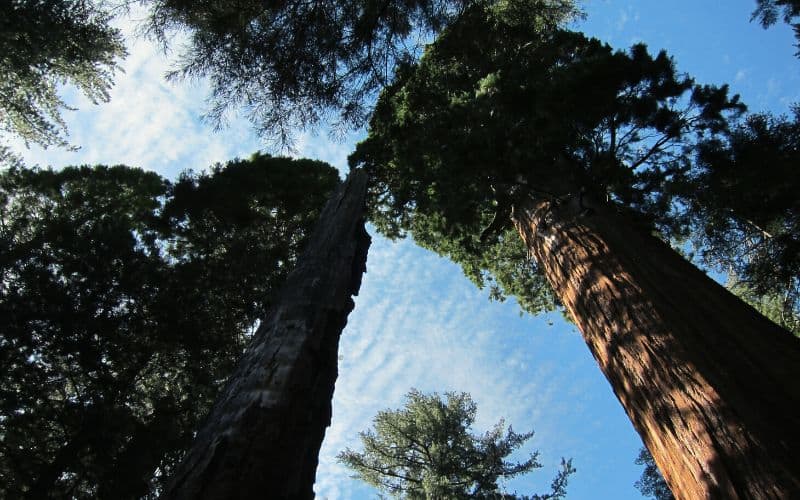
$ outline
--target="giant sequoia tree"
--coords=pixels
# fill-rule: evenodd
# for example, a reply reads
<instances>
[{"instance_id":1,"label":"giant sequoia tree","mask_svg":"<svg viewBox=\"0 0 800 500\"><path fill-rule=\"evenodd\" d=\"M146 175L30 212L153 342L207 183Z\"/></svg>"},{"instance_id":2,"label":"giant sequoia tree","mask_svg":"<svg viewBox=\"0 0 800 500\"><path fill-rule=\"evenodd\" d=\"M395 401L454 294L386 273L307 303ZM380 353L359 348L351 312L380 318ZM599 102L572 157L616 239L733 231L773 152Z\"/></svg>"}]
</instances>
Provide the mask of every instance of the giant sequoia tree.
<instances>
[{"instance_id":1,"label":"giant sequoia tree","mask_svg":"<svg viewBox=\"0 0 800 500\"><path fill-rule=\"evenodd\" d=\"M673 217L676 206L664 185L693 165L696 142L727 133L729 119L744 109L725 87L702 86L678 72L666 54L650 55L642 44L622 53L574 32L543 30L534 10L478 7L470 10L427 49L419 63L400 68L395 82L381 95L366 139L351 157L352 165L362 166L370 175L371 216L378 228L392 237L409 232L419 243L458 260L476 281L493 280L502 290L504 281L522 273L530 284L549 283L549 290L530 294L529 309L545 307L552 292L577 325L620 401L678 497L790 497L800 492L800 471L793 451L800 443L799 421L792 408L800 403L800 391L792 383L800 370L800 346L795 338L754 311L677 254L653 233L680 234L680 218ZM518 232L532 261L525 272L517 272L524 263L502 261L520 253L512 232Z\"/></svg>"},{"instance_id":2,"label":"giant sequoia tree","mask_svg":"<svg viewBox=\"0 0 800 500\"><path fill-rule=\"evenodd\" d=\"M69 167L60 171L13 169L0 174L0 438L0 497L140 498L158 488L189 447L193 434L242 352L255 322L274 301L276 286L284 281L338 178L335 169L321 162L255 156L249 160L236 160L202 175L188 173L172 184L153 173L127 167Z\"/></svg>"}]
</instances>

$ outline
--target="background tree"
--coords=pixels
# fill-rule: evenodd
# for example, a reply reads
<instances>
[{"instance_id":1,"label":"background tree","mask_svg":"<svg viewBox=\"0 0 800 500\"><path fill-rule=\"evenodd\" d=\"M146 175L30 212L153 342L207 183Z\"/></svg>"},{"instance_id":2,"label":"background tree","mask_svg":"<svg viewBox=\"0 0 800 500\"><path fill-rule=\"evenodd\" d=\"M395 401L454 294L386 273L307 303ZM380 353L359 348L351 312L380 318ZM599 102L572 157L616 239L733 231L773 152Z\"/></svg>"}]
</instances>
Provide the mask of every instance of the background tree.
<instances>
[{"instance_id":1,"label":"background tree","mask_svg":"<svg viewBox=\"0 0 800 500\"><path fill-rule=\"evenodd\" d=\"M689 229L677 210L668 182L692 167L699 144L727 133L729 121L745 109L724 87L702 86L677 71L667 54L650 55L642 44L622 53L577 33L550 29L524 1L470 9L428 48L418 64L402 67L377 104L368 136L351 157L351 165L363 167L371 176L371 216L379 230L393 237L409 232L417 241L462 263L468 274L480 270L493 245L502 245L511 237L512 221L534 263L577 325L631 420L659 464L673 490L685 496L790 495L800 490L800 475L788 444L800 439L788 403L800 399L797 389L773 381L795 377L800 356L797 340L750 309L651 234L657 229L662 237L680 236Z\"/></svg>"},{"instance_id":2,"label":"background tree","mask_svg":"<svg viewBox=\"0 0 800 500\"><path fill-rule=\"evenodd\" d=\"M792 333L796 336L800 336L800 316L796 309L792 310L787 310L786 303L786 296L775 294L759 294L754 292L753 289L745 284L736 282L736 276L729 276L729 282L727 286L729 290L754 308L764 316Z\"/></svg>"},{"instance_id":3,"label":"background tree","mask_svg":"<svg viewBox=\"0 0 800 500\"><path fill-rule=\"evenodd\" d=\"M517 434L501 420L491 430L480 436L472 434L471 427L475 420L477 406L467 393L445 393L444 399L437 393L425 394L413 389L406 396L404 408L379 412L373 420L374 429L359 433L365 451L357 452L348 448L336 457L339 461L354 471L359 479L397 498L419 499L448 498L513 498L501 492L497 481L525 474L541 466L538 461L538 453L534 453L524 462L510 462L505 459L533 436L533 432ZM554 480L550 494L530 498L561 498L566 494L567 478L575 471L570 462L562 459L562 468Z\"/></svg>"},{"instance_id":4,"label":"background tree","mask_svg":"<svg viewBox=\"0 0 800 500\"><path fill-rule=\"evenodd\" d=\"M196 429L240 355L254 325L273 298L274 290L291 268L329 192L338 182L337 171L325 163L256 155L248 160L236 160L202 174L185 173L174 185L155 174L124 166L69 167L59 171L16 168L0 173L0 403L0 497L138 498L153 494L182 457Z\"/></svg>"},{"instance_id":5,"label":"background tree","mask_svg":"<svg viewBox=\"0 0 800 500\"><path fill-rule=\"evenodd\" d=\"M730 285L737 294L789 330L797 329L800 310L800 203L796 194L800 189L800 109L794 108L792 117L754 114L733 128L728 135L705 140L699 143L697 161L681 175L672 179L670 185L690 226L689 231L702 263L729 275Z\"/></svg>"},{"instance_id":6,"label":"background tree","mask_svg":"<svg viewBox=\"0 0 800 500\"><path fill-rule=\"evenodd\" d=\"M174 32L186 32L190 40L170 77L209 77L212 84L210 118L219 125L230 108L241 108L254 124L260 134L284 146L290 141L292 131L332 120L340 130L363 124L375 93L390 81L396 63L415 59L424 44L476 0L427 0L395 1L358 0L311 2L293 0L282 2L242 1L231 3L213 1L165 0L147 0L151 13L146 32L167 47ZM550 0L544 3L556 6L560 15L574 15L575 9L573 0Z\"/></svg>"},{"instance_id":7,"label":"background tree","mask_svg":"<svg viewBox=\"0 0 800 500\"><path fill-rule=\"evenodd\" d=\"M645 467L639 480L635 483L635 487L640 491L643 496L651 497L657 500L674 500L674 497L654 461L652 456L646 448L642 446L639 455L635 461L636 465L644 465Z\"/></svg>"},{"instance_id":8,"label":"background tree","mask_svg":"<svg viewBox=\"0 0 800 500\"><path fill-rule=\"evenodd\" d=\"M66 146L66 132L61 113L64 109L71 109L59 95L60 86L66 84L73 85L94 103L108 100L113 76L118 67L117 61L126 55L121 34L109 25L109 16L99 5L90 0L8 0L0 5L0 66L0 131L20 136L28 144L33 143L46 147L51 145Z\"/></svg>"},{"instance_id":9,"label":"background tree","mask_svg":"<svg viewBox=\"0 0 800 500\"><path fill-rule=\"evenodd\" d=\"M791 25L795 33L795 37L800 41L800 23L794 22L795 18L800 17L800 1L796 0L756 0L757 6L751 16L751 20L757 19L765 29L775 24L780 19Z\"/></svg>"}]
</instances>

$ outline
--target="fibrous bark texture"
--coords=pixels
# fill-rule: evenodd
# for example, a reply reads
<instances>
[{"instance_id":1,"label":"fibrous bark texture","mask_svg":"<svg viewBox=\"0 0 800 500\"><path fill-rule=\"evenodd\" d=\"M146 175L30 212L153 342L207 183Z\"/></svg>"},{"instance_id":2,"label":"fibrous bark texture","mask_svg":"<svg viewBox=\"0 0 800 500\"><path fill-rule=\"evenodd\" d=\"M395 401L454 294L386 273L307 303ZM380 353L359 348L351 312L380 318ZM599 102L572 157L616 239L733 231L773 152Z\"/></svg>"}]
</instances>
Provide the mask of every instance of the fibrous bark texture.
<instances>
[{"instance_id":1,"label":"fibrous bark texture","mask_svg":"<svg viewBox=\"0 0 800 500\"><path fill-rule=\"evenodd\" d=\"M578 199L565 204L536 200L514 210L514 221L527 246L576 324L630 419L648 447L677 499L721 498L800 498L800 412L800 340L766 319L707 276L658 239L606 204L578 205Z\"/></svg>"},{"instance_id":2,"label":"fibrous bark texture","mask_svg":"<svg viewBox=\"0 0 800 500\"><path fill-rule=\"evenodd\" d=\"M214 406L207 421L161 497L168 499L313 499L313 488L320 446L331 419L331 403L337 371L339 338L354 304L351 296L358 293L365 266L370 239L364 228L366 174L355 170L335 193L324 209L309 244L260 327Z\"/></svg>"}]
</instances>

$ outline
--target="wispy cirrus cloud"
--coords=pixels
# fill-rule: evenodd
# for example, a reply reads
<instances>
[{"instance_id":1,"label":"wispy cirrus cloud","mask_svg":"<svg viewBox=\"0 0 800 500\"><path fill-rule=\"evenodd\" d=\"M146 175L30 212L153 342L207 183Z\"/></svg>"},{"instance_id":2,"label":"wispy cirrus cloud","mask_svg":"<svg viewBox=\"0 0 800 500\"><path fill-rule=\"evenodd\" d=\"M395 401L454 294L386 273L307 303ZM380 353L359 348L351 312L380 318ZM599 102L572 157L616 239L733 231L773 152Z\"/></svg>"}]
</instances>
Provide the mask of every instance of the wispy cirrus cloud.
<instances>
[{"instance_id":1,"label":"wispy cirrus cloud","mask_svg":"<svg viewBox=\"0 0 800 500\"><path fill-rule=\"evenodd\" d=\"M598 402L596 395L588 395L598 382L589 375L594 363L579 336L567 328L548 328L546 318L520 317L515 303L492 303L463 276L458 266L414 246L409 240L394 244L378 236L374 237L362 290L341 341L340 375L335 391L333 421L323 445L315 490L321 499L373 498L376 494L348 477L350 472L335 461L336 454L347 447L359 449L358 432L367 429L378 410L401 407L405 393L412 387L428 392L463 391L471 393L479 408L475 429L483 432L503 417L519 431L533 429L538 433L522 453L539 448L545 469L509 483L509 488L528 493L546 491L562 455L576 457L576 463L594 469L600 467L579 452L592 448L586 436L573 436L575 429L591 421L604 428L610 424L603 414L592 415ZM635 457L636 436L628 446ZM607 387L599 399L609 397Z\"/></svg>"},{"instance_id":2,"label":"wispy cirrus cloud","mask_svg":"<svg viewBox=\"0 0 800 500\"><path fill-rule=\"evenodd\" d=\"M169 83L163 77L171 66L169 61L155 44L134 36L137 23L129 18L116 21L128 41L129 55L121 64L124 72L118 74L110 94L111 101L96 106L72 89L65 87L64 92L67 102L79 110L63 112L69 131L69 142L81 149L75 152L51 148L46 150L33 146L28 150L20 140L12 140L12 146L30 164L50 165L57 167L72 164L128 164L156 171L171 178L182 170L191 168L197 170L238 155L251 153L261 146L249 123L242 119L235 119L220 133L215 132L212 125L200 119L206 109L207 86L204 81Z\"/></svg>"}]
</instances>

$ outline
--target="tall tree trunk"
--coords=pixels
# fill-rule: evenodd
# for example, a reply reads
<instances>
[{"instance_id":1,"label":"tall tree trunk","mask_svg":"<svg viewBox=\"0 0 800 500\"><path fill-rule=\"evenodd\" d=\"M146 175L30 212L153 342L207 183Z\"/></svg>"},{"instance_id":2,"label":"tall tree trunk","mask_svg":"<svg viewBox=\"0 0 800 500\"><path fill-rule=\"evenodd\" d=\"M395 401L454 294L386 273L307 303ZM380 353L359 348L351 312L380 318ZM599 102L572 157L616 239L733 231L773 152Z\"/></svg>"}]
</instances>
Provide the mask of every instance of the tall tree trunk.
<instances>
[{"instance_id":1,"label":"tall tree trunk","mask_svg":"<svg viewBox=\"0 0 800 500\"><path fill-rule=\"evenodd\" d=\"M364 228L366 174L355 170L335 193L324 209L308 246L294 269L215 404L205 425L162 496L167 499L248 499L253 498L292 499L313 498L313 485L321 443L331 418L331 403L337 371L339 338L360 285L370 239Z\"/></svg>"},{"instance_id":2,"label":"tall tree trunk","mask_svg":"<svg viewBox=\"0 0 800 500\"><path fill-rule=\"evenodd\" d=\"M593 204L588 211L574 200L560 205L545 201L536 201L515 209L513 218L520 235L579 328L589 348L677 498L800 498L800 413L800 340L756 312L660 241L606 204Z\"/></svg>"}]
</instances>

